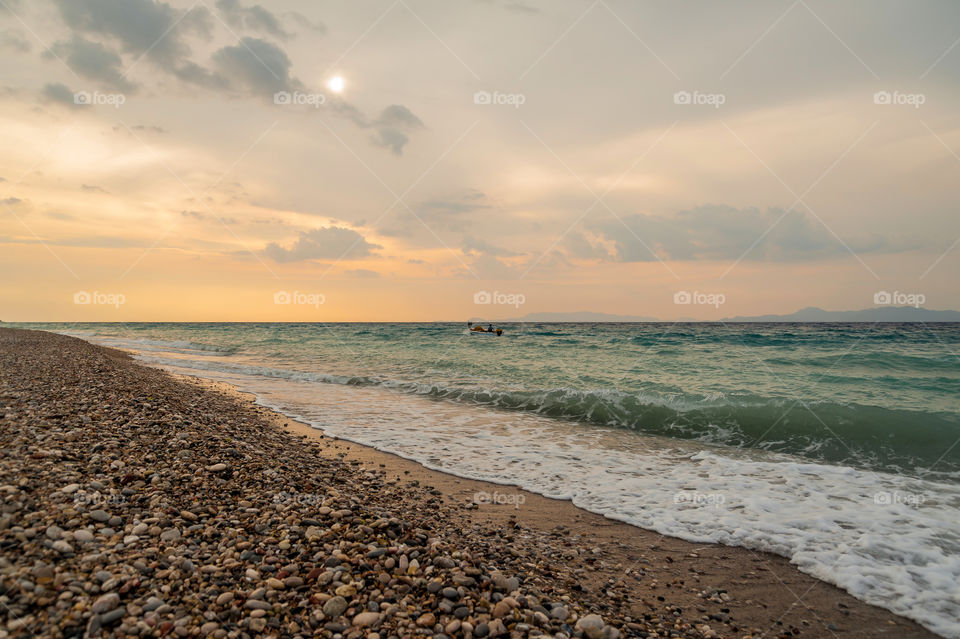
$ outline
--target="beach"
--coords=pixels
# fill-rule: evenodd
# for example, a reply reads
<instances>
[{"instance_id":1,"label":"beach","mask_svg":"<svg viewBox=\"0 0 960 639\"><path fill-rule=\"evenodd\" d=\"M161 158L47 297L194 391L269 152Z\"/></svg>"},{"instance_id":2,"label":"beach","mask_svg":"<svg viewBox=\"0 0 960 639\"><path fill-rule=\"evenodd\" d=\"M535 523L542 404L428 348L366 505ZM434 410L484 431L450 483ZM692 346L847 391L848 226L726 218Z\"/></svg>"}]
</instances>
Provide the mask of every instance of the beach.
<instances>
[{"instance_id":1,"label":"beach","mask_svg":"<svg viewBox=\"0 0 960 639\"><path fill-rule=\"evenodd\" d=\"M263 407L226 385L176 376L137 364L126 353L51 333L0 328L0 435L4 452L0 473L0 633L4 636L316 636L378 639L396 636L471 637L541 635L611 639L622 636L739 637L935 637L915 624L798 571L780 556L720 545L691 543L634 527L513 487L453 477L390 454L332 438Z\"/></svg>"}]
</instances>

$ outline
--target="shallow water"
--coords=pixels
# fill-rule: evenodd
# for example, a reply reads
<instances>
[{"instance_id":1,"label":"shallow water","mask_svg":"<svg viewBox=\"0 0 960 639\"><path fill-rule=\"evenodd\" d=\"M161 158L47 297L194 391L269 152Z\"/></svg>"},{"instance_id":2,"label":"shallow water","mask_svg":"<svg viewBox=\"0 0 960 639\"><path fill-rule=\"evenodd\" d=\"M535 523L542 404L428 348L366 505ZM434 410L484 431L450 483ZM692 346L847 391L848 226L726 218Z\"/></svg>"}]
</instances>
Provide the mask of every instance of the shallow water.
<instances>
[{"instance_id":1,"label":"shallow water","mask_svg":"<svg viewBox=\"0 0 960 639\"><path fill-rule=\"evenodd\" d=\"M803 571L840 586L860 598L915 619L940 634L960 637L960 370L960 325L509 325L503 337L468 335L463 325L163 324L43 325L134 352L146 363L232 383L257 395L260 402L338 436L389 451L453 474L520 486L610 517L694 541L723 543L784 554Z\"/></svg>"}]
</instances>

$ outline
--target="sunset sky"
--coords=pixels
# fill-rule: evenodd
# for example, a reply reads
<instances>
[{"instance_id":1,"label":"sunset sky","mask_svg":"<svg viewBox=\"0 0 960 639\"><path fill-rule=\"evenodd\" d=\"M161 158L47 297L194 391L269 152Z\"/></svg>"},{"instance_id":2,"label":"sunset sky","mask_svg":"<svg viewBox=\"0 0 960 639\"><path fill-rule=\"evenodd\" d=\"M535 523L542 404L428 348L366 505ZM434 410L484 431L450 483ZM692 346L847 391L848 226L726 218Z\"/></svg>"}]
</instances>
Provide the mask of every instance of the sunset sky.
<instances>
[{"instance_id":1,"label":"sunset sky","mask_svg":"<svg viewBox=\"0 0 960 639\"><path fill-rule=\"evenodd\" d=\"M637 2L626 0L400 0L335 2L222 0L0 0L0 319L7 321L440 320L516 317L540 311L586 311L665 318L785 313L807 306L849 310L870 307L878 290L924 294L927 308L960 308L960 2ZM673 303L677 291L723 294L723 305ZM474 303L481 291L500 294L491 305Z\"/></svg>"}]
</instances>

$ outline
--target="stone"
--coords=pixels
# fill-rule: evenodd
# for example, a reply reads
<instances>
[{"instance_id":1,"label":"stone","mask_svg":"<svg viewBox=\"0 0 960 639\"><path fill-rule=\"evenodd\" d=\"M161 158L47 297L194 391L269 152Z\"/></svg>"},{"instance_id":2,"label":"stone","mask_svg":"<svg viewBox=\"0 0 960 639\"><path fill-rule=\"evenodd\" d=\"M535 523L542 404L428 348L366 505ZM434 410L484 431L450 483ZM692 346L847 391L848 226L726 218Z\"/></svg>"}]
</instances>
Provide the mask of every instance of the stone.
<instances>
[{"instance_id":1,"label":"stone","mask_svg":"<svg viewBox=\"0 0 960 639\"><path fill-rule=\"evenodd\" d=\"M605 624L601 616L594 614L589 614L578 619L575 625L575 629L581 631L590 639L603 639L604 635L603 629Z\"/></svg>"},{"instance_id":2,"label":"stone","mask_svg":"<svg viewBox=\"0 0 960 639\"><path fill-rule=\"evenodd\" d=\"M323 607L323 613L329 618L334 619L342 615L347 608L348 604L345 598L341 596L335 596L328 600Z\"/></svg>"},{"instance_id":3,"label":"stone","mask_svg":"<svg viewBox=\"0 0 960 639\"><path fill-rule=\"evenodd\" d=\"M364 612L355 616L352 621L353 625L359 627L366 627L375 625L380 619L381 615L377 612Z\"/></svg>"},{"instance_id":4,"label":"stone","mask_svg":"<svg viewBox=\"0 0 960 639\"><path fill-rule=\"evenodd\" d=\"M98 614L117 608L120 602L120 598L118 594L114 593L110 593L99 597L94 603L91 608L91 613Z\"/></svg>"},{"instance_id":5,"label":"stone","mask_svg":"<svg viewBox=\"0 0 960 639\"><path fill-rule=\"evenodd\" d=\"M63 540L58 540L52 543L52 548L61 553L72 553L74 550L70 543Z\"/></svg>"},{"instance_id":6,"label":"stone","mask_svg":"<svg viewBox=\"0 0 960 639\"><path fill-rule=\"evenodd\" d=\"M170 528L163 531L160 535L160 540L166 542L171 543L175 543L181 539L181 533L179 529L175 528Z\"/></svg>"}]
</instances>

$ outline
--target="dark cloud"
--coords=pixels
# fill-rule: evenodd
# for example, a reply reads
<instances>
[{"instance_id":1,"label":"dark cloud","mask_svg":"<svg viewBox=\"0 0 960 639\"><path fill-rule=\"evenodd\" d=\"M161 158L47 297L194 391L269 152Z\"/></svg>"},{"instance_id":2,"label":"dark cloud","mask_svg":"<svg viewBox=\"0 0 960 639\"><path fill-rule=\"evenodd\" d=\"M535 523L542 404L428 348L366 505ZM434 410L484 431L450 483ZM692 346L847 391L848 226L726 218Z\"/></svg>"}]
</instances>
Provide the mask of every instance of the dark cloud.
<instances>
[{"instance_id":1,"label":"dark cloud","mask_svg":"<svg viewBox=\"0 0 960 639\"><path fill-rule=\"evenodd\" d=\"M115 40L122 51L137 57L142 56L166 71L176 74L185 64L191 52L183 37L191 32L209 36L212 28L211 18L207 10L201 7L186 11L176 9L165 3L148 0L54 0L65 23L77 32L106 36Z\"/></svg>"},{"instance_id":2,"label":"dark cloud","mask_svg":"<svg viewBox=\"0 0 960 639\"><path fill-rule=\"evenodd\" d=\"M238 0L217 0L216 7L225 21L233 27L238 29L243 28L253 31L263 32L281 39L289 38L291 34L284 30L275 15L259 4L248 7L244 7Z\"/></svg>"},{"instance_id":3,"label":"dark cloud","mask_svg":"<svg viewBox=\"0 0 960 639\"><path fill-rule=\"evenodd\" d=\"M81 184L81 190L85 192L108 194L109 192L99 186L93 185Z\"/></svg>"},{"instance_id":4,"label":"dark cloud","mask_svg":"<svg viewBox=\"0 0 960 639\"><path fill-rule=\"evenodd\" d=\"M11 28L0 31L0 48L21 53L28 53L32 48L31 43L21 32Z\"/></svg>"},{"instance_id":5,"label":"dark cloud","mask_svg":"<svg viewBox=\"0 0 960 639\"><path fill-rule=\"evenodd\" d=\"M405 106L396 104L389 106L382 111L378 119L371 123L377 130L372 139L375 144L390 149L395 155L401 155L404 147L409 141L408 133L424 126L423 122Z\"/></svg>"},{"instance_id":6,"label":"dark cloud","mask_svg":"<svg viewBox=\"0 0 960 639\"><path fill-rule=\"evenodd\" d=\"M61 83L48 83L42 88L41 93L44 99L56 103L72 108L79 108L83 106L76 103L74 97L74 92L65 85Z\"/></svg>"},{"instance_id":7,"label":"dark cloud","mask_svg":"<svg viewBox=\"0 0 960 639\"><path fill-rule=\"evenodd\" d=\"M122 60L119 54L99 43L90 41L75 34L70 40L58 42L53 45L47 56L55 55L62 60L80 77L97 82L100 86L123 91L131 91L134 87L124 76Z\"/></svg>"},{"instance_id":8,"label":"dark cloud","mask_svg":"<svg viewBox=\"0 0 960 639\"><path fill-rule=\"evenodd\" d=\"M302 233L295 243L288 249L276 243L269 243L264 252L277 262L290 262L315 259L333 260L340 259L355 259L372 255L374 250L382 247L367 241L362 235L350 228L335 227L324 227Z\"/></svg>"},{"instance_id":9,"label":"dark cloud","mask_svg":"<svg viewBox=\"0 0 960 639\"><path fill-rule=\"evenodd\" d=\"M275 92L305 90L303 85L292 73L292 62L281 46L260 38L244 36L237 44L220 48L212 54L210 66L194 61L187 37L192 34L211 38L215 18L204 5L183 10L155 0L54 0L66 25L74 31L71 38L55 43L53 50L80 76L112 89L132 90L132 83L125 79L126 70L143 60L185 83L228 94L253 96L273 102ZM364 129L372 129L371 142L400 156L414 131L424 127L423 122L404 105L389 105L374 120L340 98L330 98L327 109ZM239 0L218 0L216 7L226 23L279 38L289 37L276 15L260 5L246 6ZM45 95L50 99L65 103L63 91L53 90ZM301 16L299 22L315 30L322 27L311 23Z\"/></svg>"},{"instance_id":10,"label":"dark cloud","mask_svg":"<svg viewBox=\"0 0 960 639\"><path fill-rule=\"evenodd\" d=\"M274 93L298 88L301 84L290 76L291 62L284 51L272 43L255 38L243 37L239 45L224 47L213 54L213 60L225 83L232 87L249 89L252 93L267 96L272 100Z\"/></svg>"},{"instance_id":11,"label":"dark cloud","mask_svg":"<svg viewBox=\"0 0 960 639\"><path fill-rule=\"evenodd\" d=\"M783 209L737 209L729 206L707 205L665 216L630 215L622 218L623 223L613 220L591 225L591 230L615 244L615 260L625 262L644 262L658 259L683 260L717 260L738 259L747 252L745 259L772 261L795 261L819 259L849 254L847 246L857 253L880 252L892 250L883 238L865 236L846 238L842 242L813 216L796 210L785 213Z\"/></svg>"}]
</instances>

